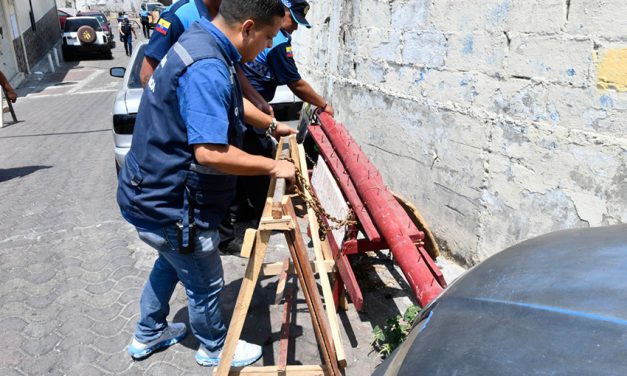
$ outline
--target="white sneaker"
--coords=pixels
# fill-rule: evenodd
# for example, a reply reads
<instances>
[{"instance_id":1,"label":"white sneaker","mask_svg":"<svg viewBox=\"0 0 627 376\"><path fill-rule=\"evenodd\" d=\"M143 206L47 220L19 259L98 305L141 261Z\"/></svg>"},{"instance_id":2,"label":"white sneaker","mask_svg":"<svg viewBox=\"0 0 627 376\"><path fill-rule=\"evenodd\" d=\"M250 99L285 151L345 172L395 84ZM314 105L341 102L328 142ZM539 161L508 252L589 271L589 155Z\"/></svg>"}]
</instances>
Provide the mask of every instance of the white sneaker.
<instances>
[{"instance_id":1,"label":"white sneaker","mask_svg":"<svg viewBox=\"0 0 627 376\"><path fill-rule=\"evenodd\" d=\"M127 348L129 355L134 359L139 359L147 357L155 351L162 348L168 347L178 342L186 336L187 332L186 324L180 323L172 323L166 328L158 338L147 343L140 343L134 336L131 343Z\"/></svg>"},{"instance_id":2,"label":"white sneaker","mask_svg":"<svg viewBox=\"0 0 627 376\"><path fill-rule=\"evenodd\" d=\"M233 367L243 367L254 363L262 356L262 350L261 346L249 343L239 339L231 365ZM201 345L195 356L196 361L199 365L206 366L218 366L220 359L222 353L222 349L212 352L207 350Z\"/></svg>"}]
</instances>

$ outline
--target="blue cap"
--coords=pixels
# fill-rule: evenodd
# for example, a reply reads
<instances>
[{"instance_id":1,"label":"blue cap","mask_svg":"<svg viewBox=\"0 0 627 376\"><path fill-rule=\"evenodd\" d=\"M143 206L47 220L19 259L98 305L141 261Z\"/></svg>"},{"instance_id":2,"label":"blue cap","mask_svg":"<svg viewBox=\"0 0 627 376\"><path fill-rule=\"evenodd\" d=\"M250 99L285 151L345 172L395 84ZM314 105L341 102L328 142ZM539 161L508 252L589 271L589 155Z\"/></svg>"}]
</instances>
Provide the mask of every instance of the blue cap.
<instances>
[{"instance_id":1,"label":"blue cap","mask_svg":"<svg viewBox=\"0 0 627 376\"><path fill-rule=\"evenodd\" d=\"M308 2L304 0L282 0L283 5L289 9L292 16L295 21L300 25L302 25L308 28L312 27L306 19L306 16L310 8L310 6Z\"/></svg>"}]
</instances>

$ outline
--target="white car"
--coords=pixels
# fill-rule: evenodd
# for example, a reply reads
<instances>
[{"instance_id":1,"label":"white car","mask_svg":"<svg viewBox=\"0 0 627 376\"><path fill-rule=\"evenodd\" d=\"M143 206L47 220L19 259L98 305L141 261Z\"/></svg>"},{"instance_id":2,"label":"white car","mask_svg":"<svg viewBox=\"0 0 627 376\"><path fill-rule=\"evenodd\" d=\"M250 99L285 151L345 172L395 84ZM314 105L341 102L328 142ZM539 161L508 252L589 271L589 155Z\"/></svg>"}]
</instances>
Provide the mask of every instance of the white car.
<instances>
[{"instance_id":1,"label":"white car","mask_svg":"<svg viewBox=\"0 0 627 376\"><path fill-rule=\"evenodd\" d=\"M62 39L62 52L64 60L73 60L78 53L95 53L104 55L108 58L112 58L112 40L105 26L97 17L91 16L84 16L80 17L70 17L66 19Z\"/></svg>"},{"instance_id":2,"label":"white car","mask_svg":"<svg viewBox=\"0 0 627 376\"><path fill-rule=\"evenodd\" d=\"M135 121L143 91L139 75L147 41L143 41L135 48L132 56L126 68L122 67L114 67L109 70L112 77L123 77L122 85L116 96L113 108L113 133L115 149L114 150L116 170L119 171L130 148ZM291 92L287 86L279 86L271 103L278 121L285 122L291 125L297 125L303 103Z\"/></svg>"}]
</instances>

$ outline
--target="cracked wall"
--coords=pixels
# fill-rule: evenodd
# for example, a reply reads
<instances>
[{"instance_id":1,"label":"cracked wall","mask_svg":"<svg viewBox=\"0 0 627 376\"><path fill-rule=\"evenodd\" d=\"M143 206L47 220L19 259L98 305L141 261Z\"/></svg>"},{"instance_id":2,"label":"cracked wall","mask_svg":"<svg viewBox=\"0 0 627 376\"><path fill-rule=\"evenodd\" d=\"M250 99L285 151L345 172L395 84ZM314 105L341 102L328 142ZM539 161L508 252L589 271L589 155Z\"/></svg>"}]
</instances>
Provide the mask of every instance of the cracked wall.
<instances>
[{"instance_id":1,"label":"cracked wall","mask_svg":"<svg viewBox=\"0 0 627 376\"><path fill-rule=\"evenodd\" d=\"M627 53L627 2L620 0L466 0L462 2L451 0L322 0L313 2L309 18L315 28L296 31L294 46L301 73L332 99L339 120L343 122L381 172L390 188L411 199L425 215L444 248L471 265L510 245L545 232L564 228L594 226L627 222L627 96L621 88L627 88Z\"/></svg>"}]
</instances>

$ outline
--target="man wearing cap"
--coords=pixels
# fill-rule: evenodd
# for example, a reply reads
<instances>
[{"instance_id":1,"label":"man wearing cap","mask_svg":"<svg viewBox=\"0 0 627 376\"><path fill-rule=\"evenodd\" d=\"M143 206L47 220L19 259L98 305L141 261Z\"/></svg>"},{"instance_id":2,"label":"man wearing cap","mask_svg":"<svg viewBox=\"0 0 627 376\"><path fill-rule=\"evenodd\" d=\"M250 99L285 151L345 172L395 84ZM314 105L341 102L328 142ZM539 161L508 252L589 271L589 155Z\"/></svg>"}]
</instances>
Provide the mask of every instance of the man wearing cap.
<instances>
[{"instance_id":1,"label":"man wearing cap","mask_svg":"<svg viewBox=\"0 0 627 376\"><path fill-rule=\"evenodd\" d=\"M283 5L287 8L282 24L281 29L273 41L273 46L264 50L254 61L246 64L243 71L255 89L263 96L266 101L271 101L278 85L288 85L294 94L304 101L321 108L333 116L333 109L330 104L311 87L308 82L301 78L295 62L291 42L291 34L298 29L299 25L312 28L306 19L306 15L309 9L309 3L304 0L282 0Z\"/></svg>"},{"instance_id":2,"label":"man wearing cap","mask_svg":"<svg viewBox=\"0 0 627 376\"><path fill-rule=\"evenodd\" d=\"M310 6L306 0L281 0L286 10L279 33L275 37L271 48L267 48L252 62L246 63L243 67L244 73L254 88L269 102L273 99L278 85L287 85L295 95L304 101L316 106L333 116L334 112L333 108L329 102L315 91L308 82L301 77L295 62L291 42L291 34L298 29L299 25L311 28L306 16ZM249 202L252 207L252 214L255 219L259 218L262 212L269 182L268 178L264 176L248 176L238 178L238 196L242 197L240 201ZM273 156L273 143L262 132L249 126L246 131L244 138L244 148L248 153L269 157Z\"/></svg>"}]
</instances>

